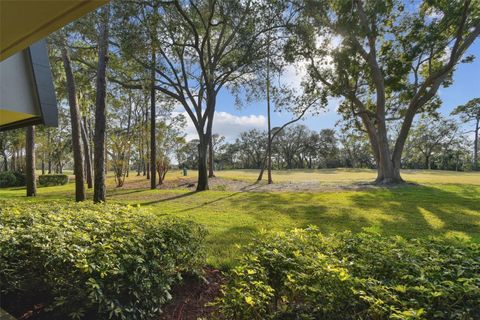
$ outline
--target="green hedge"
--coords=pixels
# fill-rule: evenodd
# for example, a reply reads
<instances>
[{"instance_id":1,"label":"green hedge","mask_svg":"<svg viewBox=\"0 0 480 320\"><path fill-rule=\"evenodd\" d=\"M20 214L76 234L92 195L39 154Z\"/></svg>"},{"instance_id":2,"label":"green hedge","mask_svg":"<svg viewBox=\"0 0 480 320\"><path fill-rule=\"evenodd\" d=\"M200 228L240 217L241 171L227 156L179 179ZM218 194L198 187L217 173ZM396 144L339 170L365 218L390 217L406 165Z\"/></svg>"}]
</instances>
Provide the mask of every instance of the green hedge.
<instances>
[{"instance_id":1,"label":"green hedge","mask_svg":"<svg viewBox=\"0 0 480 320\"><path fill-rule=\"evenodd\" d=\"M8 187L12 187L16 185L16 179L15 175L11 172L6 171L8 172L1 172L0 175L0 188Z\"/></svg>"},{"instance_id":2,"label":"green hedge","mask_svg":"<svg viewBox=\"0 0 480 320\"><path fill-rule=\"evenodd\" d=\"M294 230L288 233L268 235L248 246L239 266L232 271L229 282L223 289L224 296L216 301L222 319L399 319L480 319L480 245L471 243L450 244L438 239L406 240L400 237L387 238L374 234L356 234L344 233L326 237L313 228L305 230Z\"/></svg>"},{"instance_id":3,"label":"green hedge","mask_svg":"<svg viewBox=\"0 0 480 320\"><path fill-rule=\"evenodd\" d=\"M67 184L69 180L67 175L63 174L51 174L49 175L40 175L38 178L38 182L40 186L54 186L63 185Z\"/></svg>"},{"instance_id":4,"label":"green hedge","mask_svg":"<svg viewBox=\"0 0 480 320\"><path fill-rule=\"evenodd\" d=\"M25 177L24 173L7 171L8 172L1 172L0 175L0 188L7 187L24 186L25 184Z\"/></svg>"},{"instance_id":5,"label":"green hedge","mask_svg":"<svg viewBox=\"0 0 480 320\"><path fill-rule=\"evenodd\" d=\"M24 173L16 171L13 172L13 173L16 179L15 186L25 186L26 184L26 177Z\"/></svg>"},{"instance_id":6,"label":"green hedge","mask_svg":"<svg viewBox=\"0 0 480 320\"><path fill-rule=\"evenodd\" d=\"M0 202L0 266L1 294L22 300L48 303L49 319L111 318L116 319L149 319L160 312L162 307L170 298L171 285L181 280L183 274L199 273L204 262L203 244L205 232L202 227L194 223L178 220L162 220L155 215L136 208L117 205L69 204L50 202L20 203Z\"/></svg>"}]
</instances>

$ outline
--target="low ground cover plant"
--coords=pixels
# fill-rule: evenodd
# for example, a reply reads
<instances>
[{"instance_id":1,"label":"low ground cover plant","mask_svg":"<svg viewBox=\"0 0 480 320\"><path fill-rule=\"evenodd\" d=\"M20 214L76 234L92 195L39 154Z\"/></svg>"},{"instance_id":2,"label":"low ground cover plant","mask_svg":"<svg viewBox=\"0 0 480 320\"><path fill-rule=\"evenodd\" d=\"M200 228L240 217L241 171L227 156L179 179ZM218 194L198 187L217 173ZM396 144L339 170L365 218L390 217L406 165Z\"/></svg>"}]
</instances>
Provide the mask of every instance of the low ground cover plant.
<instances>
[{"instance_id":1,"label":"low ground cover plant","mask_svg":"<svg viewBox=\"0 0 480 320\"><path fill-rule=\"evenodd\" d=\"M63 174L49 174L47 175L40 175L38 178L38 182L40 186L54 186L63 185L67 184L69 180L67 175Z\"/></svg>"},{"instance_id":2,"label":"low ground cover plant","mask_svg":"<svg viewBox=\"0 0 480 320\"><path fill-rule=\"evenodd\" d=\"M204 253L203 246L205 231L199 224L181 220L167 220L135 207L106 204L101 205L68 203L0 201L0 269L1 293L5 300L32 301L47 305L48 319L81 319L85 318L104 319L149 319L159 313L162 307L170 298L171 286L181 280L183 274L198 274L204 264Z\"/></svg>"},{"instance_id":3,"label":"low ground cover plant","mask_svg":"<svg viewBox=\"0 0 480 320\"><path fill-rule=\"evenodd\" d=\"M307 229L297 229L290 232L265 235L247 247L238 267L232 270L229 282L223 288L223 296L215 302L219 309L219 318L226 319L480 319L480 245L472 243L462 242L453 244L437 239L409 240L399 237L386 237L370 233L351 234L346 232L325 237L314 227Z\"/></svg>"}]
</instances>

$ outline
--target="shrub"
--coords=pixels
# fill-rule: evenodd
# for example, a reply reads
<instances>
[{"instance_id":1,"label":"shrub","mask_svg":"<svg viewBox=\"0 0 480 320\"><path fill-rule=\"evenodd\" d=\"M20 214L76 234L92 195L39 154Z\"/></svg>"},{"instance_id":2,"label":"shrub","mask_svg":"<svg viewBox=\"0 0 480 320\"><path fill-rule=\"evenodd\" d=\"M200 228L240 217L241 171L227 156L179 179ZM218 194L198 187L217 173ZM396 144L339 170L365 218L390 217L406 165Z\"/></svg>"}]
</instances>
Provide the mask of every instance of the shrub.
<instances>
[{"instance_id":1,"label":"shrub","mask_svg":"<svg viewBox=\"0 0 480 320\"><path fill-rule=\"evenodd\" d=\"M8 171L6 172L1 172L0 175L0 187L11 187L16 186L16 178L14 174L14 173Z\"/></svg>"},{"instance_id":2,"label":"shrub","mask_svg":"<svg viewBox=\"0 0 480 320\"><path fill-rule=\"evenodd\" d=\"M189 273L197 274L204 262L203 243L205 232L202 227L191 222L161 219L151 213L127 206L82 204L62 204L53 202L39 203L25 203L1 202L0 207L0 273L2 295L18 297L31 301L34 294L37 302L46 303L52 319L68 317L74 319L86 317L117 319L148 319L159 313L162 305L170 298L171 285L181 280L182 274Z\"/></svg>"},{"instance_id":3,"label":"shrub","mask_svg":"<svg viewBox=\"0 0 480 320\"><path fill-rule=\"evenodd\" d=\"M224 319L480 319L480 245L471 243L460 243L453 245L438 239L406 240L400 237L386 238L379 235L363 233L355 235L344 233L326 237L313 228L296 230L286 233L267 235L248 246L239 266L232 271L228 284L223 287L223 296L215 301Z\"/></svg>"},{"instance_id":4,"label":"shrub","mask_svg":"<svg viewBox=\"0 0 480 320\"><path fill-rule=\"evenodd\" d=\"M67 184L69 180L67 175L63 174L51 174L49 175L40 175L38 178L38 182L40 186L54 186L63 185Z\"/></svg>"},{"instance_id":5,"label":"shrub","mask_svg":"<svg viewBox=\"0 0 480 320\"><path fill-rule=\"evenodd\" d=\"M13 173L16 179L15 186L25 186L26 184L26 176L22 172L14 171Z\"/></svg>"}]
</instances>

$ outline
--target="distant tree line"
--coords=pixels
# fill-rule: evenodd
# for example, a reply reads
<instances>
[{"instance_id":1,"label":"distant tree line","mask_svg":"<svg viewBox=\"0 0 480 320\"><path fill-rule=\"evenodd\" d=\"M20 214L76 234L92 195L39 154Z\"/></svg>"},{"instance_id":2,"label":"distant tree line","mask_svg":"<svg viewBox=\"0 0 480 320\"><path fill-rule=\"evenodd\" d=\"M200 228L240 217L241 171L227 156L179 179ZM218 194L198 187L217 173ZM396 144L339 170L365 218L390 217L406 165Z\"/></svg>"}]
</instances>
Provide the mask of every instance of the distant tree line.
<instances>
[{"instance_id":1,"label":"distant tree line","mask_svg":"<svg viewBox=\"0 0 480 320\"><path fill-rule=\"evenodd\" d=\"M367 136L356 130L346 129L336 131L332 129L312 130L303 125L295 125L282 131L272 143L272 169L315 169L345 167L350 168L377 168ZM466 133L462 132L456 122L439 118L421 118L413 125L411 134L406 144L402 165L403 169L432 169L462 171L468 171L473 169L473 143ZM241 133L235 141L216 144L214 162L216 170L233 169L262 169L267 146L265 138L266 132L253 129ZM198 142L193 140L183 146L179 151L177 161L181 166L185 165L189 168L196 169L196 150ZM222 141L221 137L214 135L216 140Z\"/></svg>"}]
</instances>

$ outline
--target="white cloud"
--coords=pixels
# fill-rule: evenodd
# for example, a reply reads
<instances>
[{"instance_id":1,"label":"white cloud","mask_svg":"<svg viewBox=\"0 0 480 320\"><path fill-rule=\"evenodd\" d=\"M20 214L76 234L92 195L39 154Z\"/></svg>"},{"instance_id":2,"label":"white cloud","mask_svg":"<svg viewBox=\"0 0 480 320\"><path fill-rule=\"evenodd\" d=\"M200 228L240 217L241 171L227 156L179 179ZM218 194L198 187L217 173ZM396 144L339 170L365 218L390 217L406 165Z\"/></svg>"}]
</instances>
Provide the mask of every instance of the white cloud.
<instances>
[{"instance_id":1,"label":"white cloud","mask_svg":"<svg viewBox=\"0 0 480 320\"><path fill-rule=\"evenodd\" d=\"M429 17L431 19L441 20L444 16L444 13L438 10L436 10L433 8L429 8L426 13L427 17Z\"/></svg>"},{"instance_id":2,"label":"white cloud","mask_svg":"<svg viewBox=\"0 0 480 320\"><path fill-rule=\"evenodd\" d=\"M233 141L241 132L253 129L265 130L266 126L266 117L262 115L257 115L239 116L226 112L216 112L214 117L213 132L225 136L227 141ZM185 130L187 140L197 139L198 137L196 130L189 116L184 112L184 114L187 120L187 126Z\"/></svg>"},{"instance_id":3,"label":"white cloud","mask_svg":"<svg viewBox=\"0 0 480 320\"><path fill-rule=\"evenodd\" d=\"M280 81L284 84L286 84L295 89L300 91L301 87L301 82L305 76L306 74L306 62L302 61L302 62L287 65L283 73L280 78Z\"/></svg>"}]
</instances>

